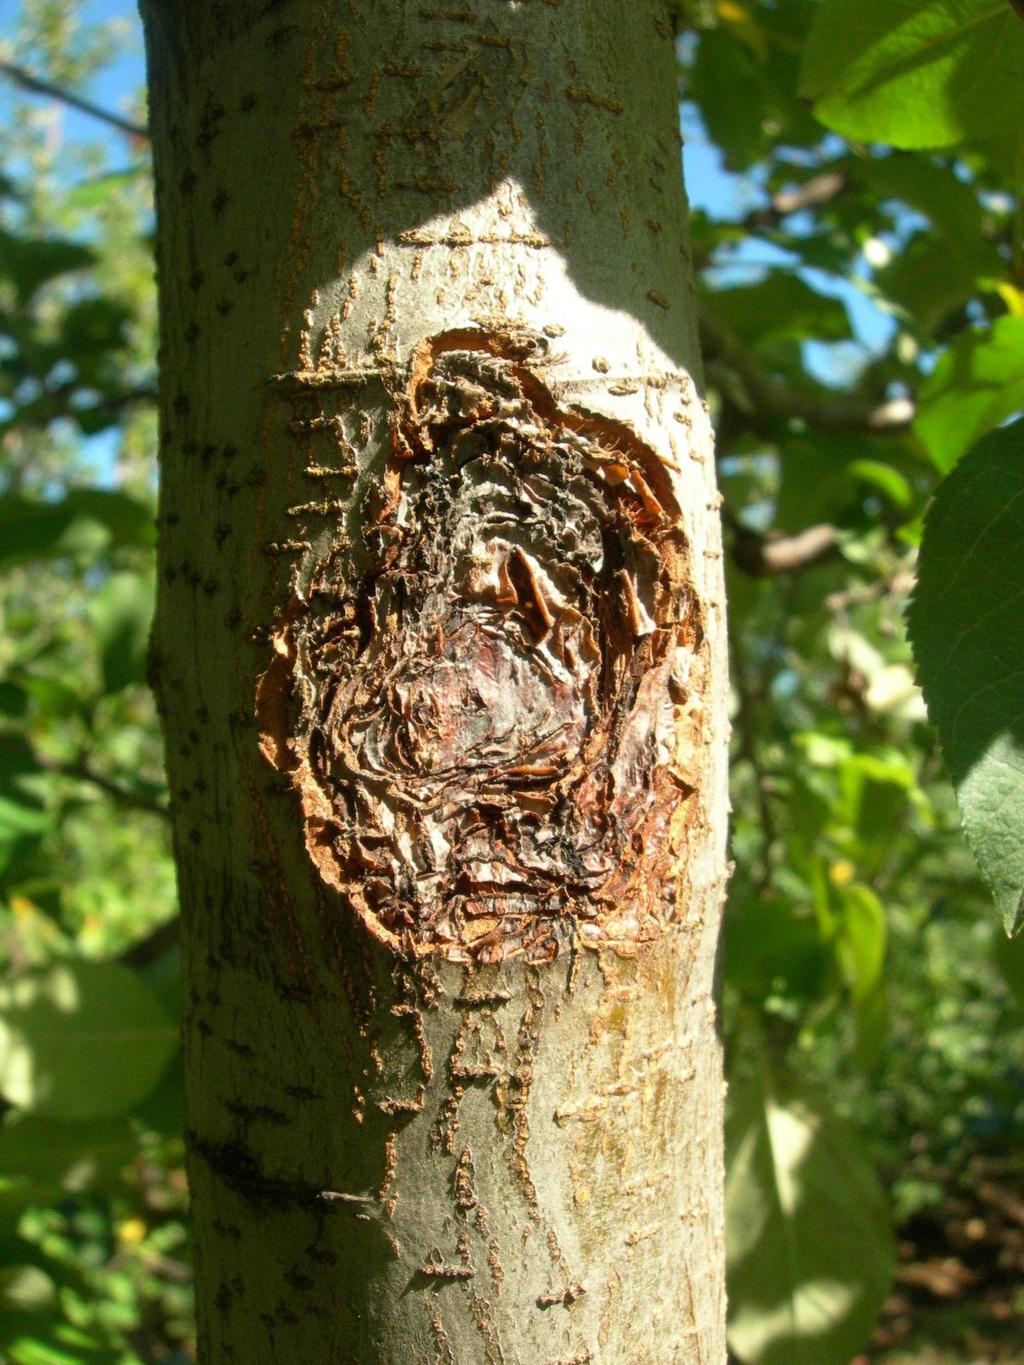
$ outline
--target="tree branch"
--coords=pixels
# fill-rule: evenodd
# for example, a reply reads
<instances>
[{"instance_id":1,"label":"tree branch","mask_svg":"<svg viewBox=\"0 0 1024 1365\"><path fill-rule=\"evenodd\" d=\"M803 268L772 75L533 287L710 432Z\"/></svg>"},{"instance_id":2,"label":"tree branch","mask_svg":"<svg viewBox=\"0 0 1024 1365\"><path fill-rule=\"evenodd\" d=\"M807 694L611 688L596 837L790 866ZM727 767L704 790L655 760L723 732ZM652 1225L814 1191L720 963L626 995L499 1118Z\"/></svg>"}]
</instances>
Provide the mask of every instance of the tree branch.
<instances>
[{"instance_id":1,"label":"tree branch","mask_svg":"<svg viewBox=\"0 0 1024 1365\"><path fill-rule=\"evenodd\" d=\"M149 796L129 790L114 780L94 771L85 759L68 762L52 759L42 754L23 737L22 741L26 746L33 762L42 770L92 785L106 794L120 807L157 815L164 819L169 819L169 811L166 805ZM0 736L0 750L13 747Z\"/></svg>"},{"instance_id":2,"label":"tree branch","mask_svg":"<svg viewBox=\"0 0 1024 1365\"><path fill-rule=\"evenodd\" d=\"M777 226L784 217L801 210L815 208L830 202L846 189L849 183L847 178L842 172L832 171L817 175L795 189L779 191L773 196L769 205L752 210L741 220L741 226L749 231ZM1024 4L1024 0L1011 0L1010 2Z\"/></svg>"},{"instance_id":3,"label":"tree branch","mask_svg":"<svg viewBox=\"0 0 1024 1365\"><path fill-rule=\"evenodd\" d=\"M832 556L838 547L839 533L836 527L826 523L813 526L791 535L762 535L743 525L726 506L722 508L722 516L732 535L733 559L739 569L750 577L769 577L798 572L811 567Z\"/></svg>"},{"instance_id":4,"label":"tree branch","mask_svg":"<svg viewBox=\"0 0 1024 1365\"><path fill-rule=\"evenodd\" d=\"M170 817L166 806L158 801L143 794L133 792L111 779L93 770L85 760L69 763L59 762L43 758L36 754L36 760L44 769L69 778L90 784L107 794L119 807L158 815L165 820Z\"/></svg>"},{"instance_id":5,"label":"tree branch","mask_svg":"<svg viewBox=\"0 0 1024 1365\"><path fill-rule=\"evenodd\" d=\"M762 433L779 423L796 420L820 431L841 434L893 434L905 431L914 417L915 405L910 399L897 399L875 404L859 395L824 390L820 393L798 391L774 377L728 331L706 308L701 308L699 323L702 349L710 374L717 365L727 370L739 381L740 392L736 393L736 385L726 385L726 398L741 410L749 426Z\"/></svg>"},{"instance_id":6,"label":"tree branch","mask_svg":"<svg viewBox=\"0 0 1024 1365\"><path fill-rule=\"evenodd\" d=\"M54 85L7 61L0 61L0 71L14 82L30 92L52 98L102 121L133 137L148 139L149 133L145 126L135 123L99 106L84 98Z\"/></svg>"}]
</instances>

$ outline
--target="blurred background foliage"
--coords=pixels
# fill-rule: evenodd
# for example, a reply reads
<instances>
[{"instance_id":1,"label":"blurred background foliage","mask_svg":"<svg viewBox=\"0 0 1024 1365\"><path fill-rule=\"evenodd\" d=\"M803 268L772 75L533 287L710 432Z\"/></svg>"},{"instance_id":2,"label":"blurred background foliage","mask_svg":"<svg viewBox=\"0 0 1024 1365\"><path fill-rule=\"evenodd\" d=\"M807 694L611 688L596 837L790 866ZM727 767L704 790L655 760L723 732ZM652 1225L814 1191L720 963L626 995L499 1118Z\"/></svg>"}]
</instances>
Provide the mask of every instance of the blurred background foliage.
<instances>
[{"instance_id":1,"label":"blurred background foliage","mask_svg":"<svg viewBox=\"0 0 1024 1365\"><path fill-rule=\"evenodd\" d=\"M733 860L722 964L723 1020L730 1080L728 1201L732 1352L747 1365L1013 1361L1024 1357L1024 949L1004 939L957 823L955 804L914 678L904 623L925 508L935 487L975 439L1024 407L1023 25L1011 5L984 0L684 0L677 8L681 105L709 399L715 419L726 531L733 688ZM175 897L159 734L144 675L155 535L155 306L148 148L141 78L139 26L127 0L0 0L0 907L0 1358L21 1365L192 1360L180 1070Z\"/></svg>"}]
</instances>

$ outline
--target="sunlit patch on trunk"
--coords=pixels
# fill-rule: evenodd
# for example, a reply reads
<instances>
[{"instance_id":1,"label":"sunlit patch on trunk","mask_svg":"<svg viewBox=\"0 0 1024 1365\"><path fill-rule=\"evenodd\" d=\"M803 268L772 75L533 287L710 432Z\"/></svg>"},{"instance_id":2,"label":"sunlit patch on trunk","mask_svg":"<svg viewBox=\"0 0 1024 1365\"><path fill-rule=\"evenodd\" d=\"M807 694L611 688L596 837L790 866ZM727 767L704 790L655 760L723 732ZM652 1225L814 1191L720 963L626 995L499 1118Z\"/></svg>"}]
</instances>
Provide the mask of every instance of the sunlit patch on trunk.
<instances>
[{"instance_id":1,"label":"sunlit patch on trunk","mask_svg":"<svg viewBox=\"0 0 1024 1365\"><path fill-rule=\"evenodd\" d=\"M689 586L688 551L669 474L657 455L624 424L559 406L529 365L528 344L467 329L430 339L394 388L390 456L371 496L358 557L342 538L314 564L274 635L275 658L260 682L257 706L266 758L289 775L301 798L307 848L323 879L351 904L375 937L403 955L437 953L455 960L548 959L572 942L633 952L675 915L671 877L681 869L699 769L699 726L690 693L704 673L699 609Z\"/></svg>"}]
</instances>

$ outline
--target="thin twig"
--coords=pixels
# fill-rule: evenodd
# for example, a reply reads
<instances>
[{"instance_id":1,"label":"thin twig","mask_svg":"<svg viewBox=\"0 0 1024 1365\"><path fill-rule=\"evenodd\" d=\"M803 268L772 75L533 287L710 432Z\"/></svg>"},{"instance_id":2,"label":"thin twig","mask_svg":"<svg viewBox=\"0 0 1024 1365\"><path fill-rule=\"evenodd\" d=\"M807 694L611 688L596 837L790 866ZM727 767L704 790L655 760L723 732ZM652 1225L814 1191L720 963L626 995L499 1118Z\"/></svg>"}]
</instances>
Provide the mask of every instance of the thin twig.
<instances>
[{"instance_id":1,"label":"thin twig","mask_svg":"<svg viewBox=\"0 0 1024 1365\"><path fill-rule=\"evenodd\" d=\"M0 60L0 71L17 84L30 92L50 97L104 122L131 136L144 139L150 137L147 128L101 107L82 97L52 84L12 63Z\"/></svg>"},{"instance_id":2,"label":"thin twig","mask_svg":"<svg viewBox=\"0 0 1024 1365\"><path fill-rule=\"evenodd\" d=\"M915 405L910 398L873 402L858 395L831 391L816 393L798 391L767 372L755 357L743 347L707 308L701 308L699 320L702 349L711 375L716 365L728 370L738 379L741 392L738 398L732 385L725 396L741 409L749 427L762 431L784 421L798 420L815 429L830 433L890 435L904 432L915 416Z\"/></svg>"},{"instance_id":3,"label":"thin twig","mask_svg":"<svg viewBox=\"0 0 1024 1365\"><path fill-rule=\"evenodd\" d=\"M166 805L142 793L134 792L93 769L84 759L68 762L53 759L39 753L34 746L27 744L33 762L42 770L92 785L106 794L118 805L125 808L158 815L163 819L169 819L169 811ZM10 752L15 747L0 737L0 750L6 749Z\"/></svg>"},{"instance_id":4,"label":"thin twig","mask_svg":"<svg viewBox=\"0 0 1024 1365\"><path fill-rule=\"evenodd\" d=\"M133 792L111 779L95 771L83 760L71 763L63 763L35 756L41 767L63 776L90 784L102 791L121 807L157 815L165 819L169 818L168 808L157 800L140 793Z\"/></svg>"},{"instance_id":5,"label":"thin twig","mask_svg":"<svg viewBox=\"0 0 1024 1365\"><path fill-rule=\"evenodd\" d=\"M832 556L838 548L839 533L836 527L827 523L815 525L790 535L764 535L744 526L727 507L723 507L722 516L733 535L733 559L739 569L750 577L768 577L798 572L816 565Z\"/></svg>"},{"instance_id":6,"label":"thin twig","mask_svg":"<svg viewBox=\"0 0 1024 1365\"><path fill-rule=\"evenodd\" d=\"M830 202L841 194L848 186L848 179L842 172L830 171L813 177L795 189L778 191L767 206L751 210L741 221L741 226L750 232L764 228L777 226L784 217L803 210L819 207Z\"/></svg>"}]
</instances>

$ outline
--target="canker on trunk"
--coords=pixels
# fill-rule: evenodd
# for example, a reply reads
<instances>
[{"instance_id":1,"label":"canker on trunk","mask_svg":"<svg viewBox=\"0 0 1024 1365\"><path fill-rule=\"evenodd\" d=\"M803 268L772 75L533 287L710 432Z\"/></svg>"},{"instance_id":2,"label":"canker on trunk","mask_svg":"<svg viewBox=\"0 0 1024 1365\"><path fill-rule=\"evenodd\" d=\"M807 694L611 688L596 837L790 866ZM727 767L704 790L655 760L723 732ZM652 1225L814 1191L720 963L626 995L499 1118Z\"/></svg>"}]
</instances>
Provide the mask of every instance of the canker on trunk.
<instances>
[{"instance_id":1,"label":"canker on trunk","mask_svg":"<svg viewBox=\"0 0 1024 1365\"><path fill-rule=\"evenodd\" d=\"M707 662L679 506L663 460L624 424L559 406L528 364L547 342L466 329L430 338L416 349L407 373L321 369L284 378L306 472L334 470L342 497L293 509L309 552L273 640L274 659L259 682L258 712L265 756L290 777L301 801L307 851L323 880L352 907L374 937L401 955L437 953L454 961L550 960L571 943L630 954L676 916L672 869L682 860L702 756L701 697ZM391 396L388 440L350 438L365 383L383 384Z\"/></svg>"}]
</instances>

